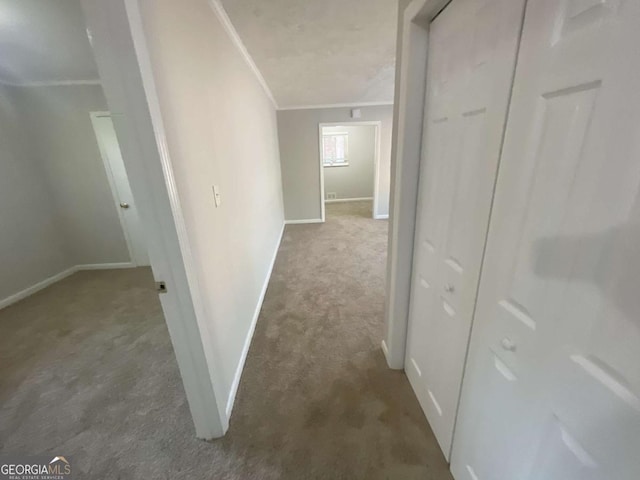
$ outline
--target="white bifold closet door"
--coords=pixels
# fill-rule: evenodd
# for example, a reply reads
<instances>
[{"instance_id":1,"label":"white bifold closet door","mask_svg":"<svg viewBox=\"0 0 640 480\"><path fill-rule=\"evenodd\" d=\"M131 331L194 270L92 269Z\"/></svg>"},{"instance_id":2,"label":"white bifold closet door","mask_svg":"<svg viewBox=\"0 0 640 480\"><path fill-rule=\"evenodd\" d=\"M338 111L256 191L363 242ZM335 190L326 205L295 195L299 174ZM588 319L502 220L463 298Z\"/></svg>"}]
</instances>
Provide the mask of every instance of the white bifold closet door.
<instances>
[{"instance_id":1,"label":"white bifold closet door","mask_svg":"<svg viewBox=\"0 0 640 480\"><path fill-rule=\"evenodd\" d=\"M414 252L412 288L405 370L445 456L449 456L485 241L513 76L525 0L453 0L431 23L429 37L426 97L417 222Z\"/></svg>"},{"instance_id":2,"label":"white bifold closet door","mask_svg":"<svg viewBox=\"0 0 640 480\"><path fill-rule=\"evenodd\" d=\"M640 478L640 0L528 0L527 8L477 305L452 456L452 470L457 480L636 480Z\"/></svg>"}]
</instances>

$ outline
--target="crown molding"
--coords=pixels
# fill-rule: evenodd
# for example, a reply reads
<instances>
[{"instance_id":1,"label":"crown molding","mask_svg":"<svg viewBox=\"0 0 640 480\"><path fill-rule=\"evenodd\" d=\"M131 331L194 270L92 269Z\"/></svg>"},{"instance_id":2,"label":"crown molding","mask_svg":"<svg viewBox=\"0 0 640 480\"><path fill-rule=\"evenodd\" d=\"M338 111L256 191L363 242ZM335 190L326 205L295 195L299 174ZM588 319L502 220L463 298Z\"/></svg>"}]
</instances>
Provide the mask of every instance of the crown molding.
<instances>
[{"instance_id":1,"label":"crown molding","mask_svg":"<svg viewBox=\"0 0 640 480\"><path fill-rule=\"evenodd\" d=\"M254 74L266 93L275 109L279 109L277 103L266 81L245 46L222 5L219 0L208 0L211 7L223 26L226 32L243 57L245 61Z\"/></svg>"},{"instance_id":2,"label":"crown molding","mask_svg":"<svg viewBox=\"0 0 640 480\"><path fill-rule=\"evenodd\" d=\"M323 104L309 105L303 105L282 107L278 108L279 111L294 110L307 110L324 109L335 108L358 107L363 107L386 106L393 105L394 101L386 101L382 102L372 102L350 103Z\"/></svg>"},{"instance_id":3,"label":"crown molding","mask_svg":"<svg viewBox=\"0 0 640 480\"><path fill-rule=\"evenodd\" d=\"M68 86L91 85L101 85L100 79L93 79L89 80L67 80L45 81L36 81L14 82L9 82L4 80L0 80L3 85L18 87L38 87L61 86Z\"/></svg>"}]
</instances>

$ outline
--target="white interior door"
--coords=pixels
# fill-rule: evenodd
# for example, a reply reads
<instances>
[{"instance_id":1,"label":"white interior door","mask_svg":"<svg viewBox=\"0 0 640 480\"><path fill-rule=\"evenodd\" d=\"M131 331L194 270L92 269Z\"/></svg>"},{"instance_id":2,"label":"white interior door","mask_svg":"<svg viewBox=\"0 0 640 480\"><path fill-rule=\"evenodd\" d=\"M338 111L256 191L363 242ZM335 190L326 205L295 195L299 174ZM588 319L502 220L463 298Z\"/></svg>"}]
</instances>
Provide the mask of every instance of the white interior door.
<instances>
[{"instance_id":1,"label":"white interior door","mask_svg":"<svg viewBox=\"0 0 640 480\"><path fill-rule=\"evenodd\" d=\"M486 235L513 75L525 0L453 0L433 21L430 27L423 148L414 257L412 293L405 370L445 456L449 456Z\"/></svg>"},{"instance_id":2,"label":"white interior door","mask_svg":"<svg viewBox=\"0 0 640 480\"><path fill-rule=\"evenodd\" d=\"M640 34L640 2L633 0L530 0L527 9L475 319L452 458L452 470L457 480L636 480L640 478Z\"/></svg>"},{"instance_id":3,"label":"white interior door","mask_svg":"<svg viewBox=\"0 0 640 480\"><path fill-rule=\"evenodd\" d=\"M144 234L133 197L113 124L110 114L106 112L96 112L91 115L92 121L98 144L104 163L107 175L114 197L129 250L132 262L138 266L147 266L149 262Z\"/></svg>"}]
</instances>

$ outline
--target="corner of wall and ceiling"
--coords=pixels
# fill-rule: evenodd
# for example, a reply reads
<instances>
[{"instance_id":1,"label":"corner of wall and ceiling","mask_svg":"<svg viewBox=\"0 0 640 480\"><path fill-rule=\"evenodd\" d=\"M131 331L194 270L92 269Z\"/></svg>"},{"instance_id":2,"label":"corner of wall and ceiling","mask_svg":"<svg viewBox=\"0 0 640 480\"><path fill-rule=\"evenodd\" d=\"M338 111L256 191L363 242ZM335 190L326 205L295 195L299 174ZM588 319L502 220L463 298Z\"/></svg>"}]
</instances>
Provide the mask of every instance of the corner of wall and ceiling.
<instances>
[{"instance_id":1,"label":"corner of wall and ceiling","mask_svg":"<svg viewBox=\"0 0 640 480\"><path fill-rule=\"evenodd\" d=\"M272 103L272 104L277 111L279 108L275 98L272 93L266 81L249 53L221 3L219 0L208 0L209 3L214 12L222 24L226 32L254 74Z\"/></svg>"},{"instance_id":2,"label":"corner of wall and ceiling","mask_svg":"<svg viewBox=\"0 0 640 480\"><path fill-rule=\"evenodd\" d=\"M230 19L220 0L208 0L212 9L222 24L227 34L250 68L263 88L276 110L305 110L335 108L362 107L386 106L395 104L393 100L376 102L357 102L330 104L308 105L297 105L282 107L279 106L275 98L264 77L260 71Z\"/></svg>"},{"instance_id":3,"label":"corner of wall and ceiling","mask_svg":"<svg viewBox=\"0 0 640 480\"><path fill-rule=\"evenodd\" d=\"M6 79L0 78L0 84L7 86L20 87L39 87L62 86L96 85L101 85L101 79L76 80L55 80L33 81L25 81L19 82L7 81Z\"/></svg>"},{"instance_id":4,"label":"corner of wall and ceiling","mask_svg":"<svg viewBox=\"0 0 640 480\"><path fill-rule=\"evenodd\" d=\"M319 109L342 108L368 107L383 106L389 106L394 104L393 100L388 101L372 102L357 102L345 103L327 104L305 105L300 105L281 107L276 109L280 111L295 110L315 110Z\"/></svg>"}]
</instances>

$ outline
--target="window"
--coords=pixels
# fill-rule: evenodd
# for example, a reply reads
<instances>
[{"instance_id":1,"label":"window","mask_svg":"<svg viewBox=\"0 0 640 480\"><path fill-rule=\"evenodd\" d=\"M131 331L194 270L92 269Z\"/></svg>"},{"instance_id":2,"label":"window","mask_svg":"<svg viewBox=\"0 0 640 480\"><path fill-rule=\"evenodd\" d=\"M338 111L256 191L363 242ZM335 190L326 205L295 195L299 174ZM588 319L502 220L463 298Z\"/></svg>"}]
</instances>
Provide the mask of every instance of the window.
<instances>
[{"instance_id":1,"label":"window","mask_svg":"<svg viewBox=\"0 0 640 480\"><path fill-rule=\"evenodd\" d=\"M334 133L323 133L323 166L327 167L348 166L348 132L336 132Z\"/></svg>"}]
</instances>

